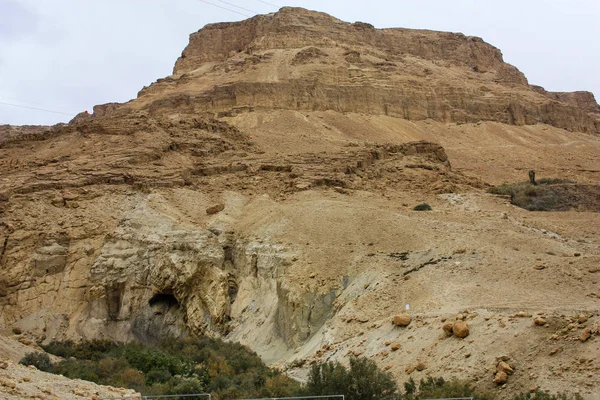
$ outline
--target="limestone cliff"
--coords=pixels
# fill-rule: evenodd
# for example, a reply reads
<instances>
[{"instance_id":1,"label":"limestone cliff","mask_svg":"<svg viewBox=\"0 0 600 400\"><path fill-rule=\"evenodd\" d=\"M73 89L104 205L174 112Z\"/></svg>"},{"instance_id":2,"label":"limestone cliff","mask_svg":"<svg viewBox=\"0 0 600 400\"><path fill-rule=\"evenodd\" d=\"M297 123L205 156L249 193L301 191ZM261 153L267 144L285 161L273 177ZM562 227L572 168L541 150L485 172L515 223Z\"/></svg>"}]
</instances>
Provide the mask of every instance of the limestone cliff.
<instances>
[{"instance_id":1,"label":"limestone cliff","mask_svg":"<svg viewBox=\"0 0 600 400\"><path fill-rule=\"evenodd\" d=\"M262 15L237 23L212 24L191 35L190 42L175 65L173 76L141 92L141 98L154 112L174 104L179 108L183 103L188 110L227 112L238 107L249 106L271 109L328 110L386 115L413 120L433 119L444 122L459 122L496 121L517 125L548 124L566 129L594 133L600 132L600 109L591 94L549 94L529 86L523 74L514 67L504 62L500 51L479 38L460 34L408 29L376 29L365 23L346 23L325 14L287 7L274 14ZM153 93L162 99L152 102ZM177 92L176 99L169 94Z\"/></svg>"}]
</instances>

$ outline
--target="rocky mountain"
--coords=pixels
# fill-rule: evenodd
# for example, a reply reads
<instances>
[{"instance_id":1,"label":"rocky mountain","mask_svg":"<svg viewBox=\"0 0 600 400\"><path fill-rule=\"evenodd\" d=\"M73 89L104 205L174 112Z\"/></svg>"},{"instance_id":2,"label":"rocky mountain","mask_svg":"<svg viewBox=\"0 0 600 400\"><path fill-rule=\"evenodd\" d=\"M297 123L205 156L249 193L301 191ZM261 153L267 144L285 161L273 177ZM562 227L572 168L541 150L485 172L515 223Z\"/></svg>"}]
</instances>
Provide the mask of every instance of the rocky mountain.
<instances>
[{"instance_id":1,"label":"rocky mountain","mask_svg":"<svg viewBox=\"0 0 600 400\"><path fill-rule=\"evenodd\" d=\"M600 391L600 325L599 214L582 207L565 212L533 213L510 205L509 199L486 193L488 186L527 179L527 171L535 169L540 177L567 178L597 190L600 160L600 108L590 93L553 93L529 84L522 73L502 60L501 52L481 39L460 34L402 29L376 29L364 22L346 23L321 13L295 8L238 22L208 25L192 35L172 74L141 90L137 98L127 103L96 106L92 114L82 113L68 124L47 128L4 127L0 136L0 329L7 335L17 326L26 336L41 340L106 338L152 342L168 335L215 335L242 342L301 380L313 360L346 360L350 354L370 357L401 382L433 375L468 380L503 397L538 386L553 391L569 389L591 399ZM430 204L432 212L413 211L420 202Z\"/></svg>"}]
</instances>

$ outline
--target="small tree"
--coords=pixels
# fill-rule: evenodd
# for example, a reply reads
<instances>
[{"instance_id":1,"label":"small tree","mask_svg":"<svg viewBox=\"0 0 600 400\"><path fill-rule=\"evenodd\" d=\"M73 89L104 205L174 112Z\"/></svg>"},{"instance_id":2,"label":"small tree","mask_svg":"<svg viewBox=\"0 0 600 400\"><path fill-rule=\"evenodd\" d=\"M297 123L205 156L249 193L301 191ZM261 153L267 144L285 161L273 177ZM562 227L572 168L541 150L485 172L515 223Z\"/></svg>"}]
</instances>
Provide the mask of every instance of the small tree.
<instances>
[{"instance_id":1,"label":"small tree","mask_svg":"<svg viewBox=\"0 0 600 400\"><path fill-rule=\"evenodd\" d=\"M348 372L345 367L338 363L328 362L329 363L315 364L311 367L306 388L307 392L311 395L345 394L348 388Z\"/></svg>"},{"instance_id":2,"label":"small tree","mask_svg":"<svg viewBox=\"0 0 600 400\"><path fill-rule=\"evenodd\" d=\"M338 363L334 363L314 364L310 372L306 388L308 395L323 395L344 394L348 400L376 400L395 399L397 395L397 388L393 379L390 374L379 370L375 362L364 357L360 358L354 357L350 359L350 369L348 370Z\"/></svg>"},{"instance_id":3,"label":"small tree","mask_svg":"<svg viewBox=\"0 0 600 400\"><path fill-rule=\"evenodd\" d=\"M349 378L350 384L348 396L348 400L380 400L396 398L397 394L397 387L391 375L391 374L379 370L375 362L366 358L356 358L354 357L350 359L350 367Z\"/></svg>"}]
</instances>

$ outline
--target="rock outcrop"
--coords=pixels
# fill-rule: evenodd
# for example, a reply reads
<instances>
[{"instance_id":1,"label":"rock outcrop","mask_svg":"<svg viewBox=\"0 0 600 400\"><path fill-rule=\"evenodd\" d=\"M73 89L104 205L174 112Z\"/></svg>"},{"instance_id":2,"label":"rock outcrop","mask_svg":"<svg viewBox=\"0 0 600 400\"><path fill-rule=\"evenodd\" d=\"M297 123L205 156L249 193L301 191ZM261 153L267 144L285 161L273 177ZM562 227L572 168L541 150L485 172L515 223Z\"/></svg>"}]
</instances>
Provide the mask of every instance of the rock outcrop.
<instances>
[{"instance_id":1,"label":"rock outcrop","mask_svg":"<svg viewBox=\"0 0 600 400\"><path fill-rule=\"evenodd\" d=\"M504 62L500 51L479 38L453 33L403 29L377 29L362 23L349 24L324 14L286 6L275 14L261 15L242 22L211 24L190 36L190 42L176 63L172 77L156 83L140 93L140 98L154 112L169 112L172 108L225 113L240 107L351 112L385 115L413 120L433 119L438 121L464 123L483 121L496 121L517 125L547 124L570 130L600 133L600 108L591 93L550 93L537 86L529 86L523 74L514 67ZM236 81L214 79L216 70Z\"/></svg>"}]
</instances>

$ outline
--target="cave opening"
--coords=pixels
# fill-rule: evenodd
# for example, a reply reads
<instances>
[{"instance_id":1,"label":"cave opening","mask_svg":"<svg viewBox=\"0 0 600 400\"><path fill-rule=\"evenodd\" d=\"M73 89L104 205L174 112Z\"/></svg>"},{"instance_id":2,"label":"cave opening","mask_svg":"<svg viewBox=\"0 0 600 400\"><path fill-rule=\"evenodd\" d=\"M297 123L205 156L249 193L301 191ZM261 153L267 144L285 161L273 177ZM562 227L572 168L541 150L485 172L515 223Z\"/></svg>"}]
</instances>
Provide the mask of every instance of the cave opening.
<instances>
[{"instance_id":1,"label":"cave opening","mask_svg":"<svg viewBox=\"0 0 600 400\"><path fill-rule=\"evenodd\" d=\"M179 308L179 304L175 297L171 294L159 293L153 296L149 301L149 305L152 307L157 306L165 306L168 308L175 307Z\"/></svg>"}]
</instances>

